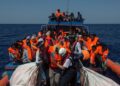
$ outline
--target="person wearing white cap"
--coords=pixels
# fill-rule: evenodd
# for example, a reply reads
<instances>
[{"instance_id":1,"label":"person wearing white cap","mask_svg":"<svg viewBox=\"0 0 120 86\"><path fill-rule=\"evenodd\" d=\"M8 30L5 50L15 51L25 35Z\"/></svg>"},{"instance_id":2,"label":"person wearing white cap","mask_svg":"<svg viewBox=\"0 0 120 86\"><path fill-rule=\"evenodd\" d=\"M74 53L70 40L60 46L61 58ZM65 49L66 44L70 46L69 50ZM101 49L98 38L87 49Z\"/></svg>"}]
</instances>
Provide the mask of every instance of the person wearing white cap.
<instances>
[{"instance_id":1,"label":"person wearing white cap","mask_svg":"<svg viewBox=\"0 0 120 86\"><path fill-rule=\"evenodd\" d=\"M60 48L59 53L60 56L63 57L63 63L64 61L63 65L58 64L58 67L63 70L63 75L61 77L59 86L68 86L69 83L71 83L71 86L75 86L76 78L76 73L77 75L76 70L74 67L74 61L72 56L71 58L71 56L67 54L67 52L65 48Z\"/></svg>"}]
</instances>

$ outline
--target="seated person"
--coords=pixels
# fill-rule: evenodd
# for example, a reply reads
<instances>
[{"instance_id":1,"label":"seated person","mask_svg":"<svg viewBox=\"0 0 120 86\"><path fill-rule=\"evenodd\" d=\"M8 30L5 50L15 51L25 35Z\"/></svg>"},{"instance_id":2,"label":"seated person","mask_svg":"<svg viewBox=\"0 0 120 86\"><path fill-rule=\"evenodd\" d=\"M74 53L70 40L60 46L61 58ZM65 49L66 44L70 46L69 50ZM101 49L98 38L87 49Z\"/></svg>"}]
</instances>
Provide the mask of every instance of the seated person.
<instances>
[{"instance_id":1,"label":"seated person","mask_svg":"<svg viewBox=\"0 0 120 86\"><path fill-rule=\"evenodd\" d=\"M83 19L82 16L80 12L78 12L76 20L78 21L82 21L83 23Z\"/></svg>"},{"instance_id":2,"label":"seated person","mask_svg":"<svg viewBox=\"0 0 120 86\"><path fill-rule=\"evenodd\" d=\"M56 19L56 17L54 13L53 12L51 16L49 16L49 18L51 21L55 21Z\"/></svg>"}]
</instances>

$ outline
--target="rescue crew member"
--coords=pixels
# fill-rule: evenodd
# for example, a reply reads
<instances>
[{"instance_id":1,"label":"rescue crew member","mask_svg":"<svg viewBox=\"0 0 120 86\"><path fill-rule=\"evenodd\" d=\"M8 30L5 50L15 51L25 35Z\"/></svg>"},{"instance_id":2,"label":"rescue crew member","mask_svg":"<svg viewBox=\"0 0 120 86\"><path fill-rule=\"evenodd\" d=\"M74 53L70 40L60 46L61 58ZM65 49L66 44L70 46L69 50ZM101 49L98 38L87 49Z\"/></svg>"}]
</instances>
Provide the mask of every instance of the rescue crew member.
<instances>
[{"instance_id":1,"label":"rescue crew member","mask_svg":"<svg viewBox=\"0 0 120 86\"><path fill-rule=\"evenodd\" d=\"M69 82L71 85L71 86L75 86L76 80L76 73L77 75L75 68L74 69L74 64L73 57L69 56L67 53L65 48L61 48L59 51L59 55L62 57L63 61L63 65L57 64L59 68L63 70L63 73L60 79L60 83L59 86L68 86Z\"/></svg>"}]
</instances>

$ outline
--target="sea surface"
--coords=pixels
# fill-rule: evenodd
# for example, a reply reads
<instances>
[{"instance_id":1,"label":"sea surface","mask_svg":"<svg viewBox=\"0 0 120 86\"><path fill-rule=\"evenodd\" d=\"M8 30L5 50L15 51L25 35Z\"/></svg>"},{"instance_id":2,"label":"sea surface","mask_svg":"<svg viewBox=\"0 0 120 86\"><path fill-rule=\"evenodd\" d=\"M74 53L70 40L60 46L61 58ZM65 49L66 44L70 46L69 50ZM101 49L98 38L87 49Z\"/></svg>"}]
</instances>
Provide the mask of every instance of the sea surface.
<instances>
[{"instance_id":1,"label":"sea surface","mask_svg":"<svg viewBox=\"0 0 120 86\"><path fill-rule=\"evenodd\" d=\"M9 61L8 51L7 50L9 46L13 43L18 40L21 40L25 37L29 35L36 34L39 30L40 32L41 26L41 24L0 24L0 75L2 74L4 67ZM89 32L92 33L98 34L97 35L100 39L100 40L106 44L107 44L107 45L110 50L109 58L115 61L116 62L120 63L120 24L87 24Z\"/></svg>"}]
</instances>

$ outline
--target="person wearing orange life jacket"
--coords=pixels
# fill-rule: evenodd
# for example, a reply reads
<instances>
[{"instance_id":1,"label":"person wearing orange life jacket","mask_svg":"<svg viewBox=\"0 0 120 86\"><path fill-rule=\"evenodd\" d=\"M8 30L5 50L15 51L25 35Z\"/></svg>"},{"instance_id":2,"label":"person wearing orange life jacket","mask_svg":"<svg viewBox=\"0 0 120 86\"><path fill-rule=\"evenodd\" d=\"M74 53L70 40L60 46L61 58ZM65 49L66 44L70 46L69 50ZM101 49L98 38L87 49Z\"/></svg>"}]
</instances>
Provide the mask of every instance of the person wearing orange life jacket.
<instances>
[{"instance_id":1,"label":"person wearing orange life jacket","mask_svg":"<svg viewBox=\"0 0 120 86\"><path fill-rule=\"evenodd\" d=\"M31 46L30 41L30 36L27 36L26 38L22 40L23 42L23 48L26 48L24 47L28 45Z\"/></svg>"},{"instance_id":2,"label":"person wearing orange life jacket","mask_svg":"<svg viewBox=\"0 0 120 86\"><path fill-rule=\"evenodd\" d=\"M95 58L96 60L96 55L95 50L96 52L96 46L92 46L92 50L90 52L90 62L91 66L96 66L96 61Z\"/></svg>"},{"instance_id":3,"label":"person wearing orange life jacket","mask_svg":"<svg viewBox=\"0 0 120 86\"><path fill-rule=\"evenodd\" d=\"M87 36L83 39L85 40L85 44L88 50L90 51L91 49L91 38L88 36Z\"/></svg>"},{"instance_id":4,"label":"person wearing orange life jacket","mask_svg":"<svg viewBox=\"0 0 120 86\"><path fill-rule=\"evenodd\" d=\"M107 47L105 46L107 45L101 44L100 44L96 46L96 50L91 54L91 58L93 55L93 61L95 61L95 65L98 67L101 67L104 71L106 68L106 62L109 51Z\"/></svg>"},{"instance_id":5,"label":"person wearing orange life jacket","mask_svg":"<svg viewBox=\"0 0 120 86\"><path fill-rule=\"evenodd\" d=\"M109 53L109 50L106 45L102 44L100 44L97 46L96 53L98 54L102 57L102 61L105 62Z\"/></svg>"},{"instance_id":6,"label":"person wearing orange life jacket","mask_svg":"<svg viewBox=\"0 0 120 86\"><path fill-rule=\"evenodd\" d=\"M50 52L50 65L49 72L50 82L50 86L59 86L59 81L61 73L61 71L57 65L57 64L61 64L62 59L59 55L58 52L58 48L56 46L54 46L50 48L54 48L52 50L54 51L49 50Z\"/></svg>"},{"instance_id":7,"label":"person wearing orange life jacket","mask_svg":"<svg viewBox=\"0 0 120 86\"><path fill-rule=\"evenodd\" d=\"M62 13L61 13L60 9L57 9L56 13L55 14L58 22L59 21L63 21Z\"/></svg>"},{"instance_id":8,"label":"person wearing orange life jacket","mask_svg":"<svg viewBox=\"0 0 120 86\"><path fill-rule=\"evenodd\" d=\"M31 47L33 58L34 61L35 57L37 49L38 40L35 34L33 34L30 40Z\"/></svg>"},{"instance_id":9,"label":"person wearing orange life jacket","mask_svg":"<svg viewBox=\"0 0 120 86\"><path fill-rule=\"evenodd\" d=\"M99 40L99 39L95 34L91 34L90 37L87 38L86 45L89 51L93 50L92 49L92 46L94 46L98 44Z\"/></svg>"},{"instance_id":10,"label":"person wearing orange life jacket","mask_svg":"<svg viewBox=\"0 0 120 86\"><path fill-rule=\"evenodd\" d=\"M34 49L37 49L36 45L38 44L38 40L35 34L33 34L30 40L31 47Z\"/></svg>"},{"instance_id":11,"label":"person wearing orange life jacket","mask_svg":"<svg viewBox=\"0 0 120 86\"><path fill-rule=\"evenodd\" d=\"M97 34L91 34L90 38L91 36L91 42L92 40L91 45L92 46L94 46L98 44L99 40L99 38L95 35Z\"/></svg>"},{"instance_id":12,"label":"person wearing orange life jacket","mask_svg":"<svg viewBox=\"0 0 120 86\"><path fill-rule=\"evenodd\" d=\"M21 62L21 56L19 50L15 47L17 47L15 42L9 49L8 47L9 57L10 55L10 60L14 61L18 61Z\"/></svg>"},{"instance_id":13,"label":"person wearing orange life jacket","mask_svg":"<svg viewBox=\"0 0 120 86\"><path fill-rule=\"evenodd\" d=\"M65 48L70 55L71 51L70 48L68 48L64 40L65 39L62 40L57 44L59 48Z\"/></svg>"},{"instance_id":14,"label":"person wearing orange life jacket","mask_svg":"<svg viewBox=\"0 0 120 86\"><path fill-rule=\"evenodd\" d=\"M69 48L70 48L70 42L68 37L65 37L64 40L64 47Z\"/></svg>"},{"instance_id":15,"label":"person wearing orange life jacket","mask_svg":"<svg viewBox=\"0 0 120 86\"><path fill-rule=\"evenodd\" d=\"M56 13L55 14L58 19L61 15L60 9L57 9Z\"/></svg>"},{"instance_id":16,"label":"person wearing orange life jacket","mask_svg":"<svg viewBox=\"0 0 120 86\"><path fill-rule=\"evenodd\" d=\"M38 32L38 37L37 35L38 39L41 37L42 37L42 32Z\"/></svg>"},{"instance_id":17,"label":"person wearing orange life jacket","mask_svg":"<svg viewBox=\"0 0 120 86\"><path fill-rule=\"evenodd\" d=\"M23 40L23 56L22 57L23 63L30 62L33 60L33 55L30 42L30 36L27 36L26 39Z\"/></svg>"},{"instance_id":18,"label":"person wearing orange life jacket","mask_svg":"<svg viewBox=\"0 0 120 86\"><path fill-rule=\"evenodd\" d=\"M76 69L74 63L77 63L75 62L74 61L74 57L73 57L67 53L66 49L64 48L60 48L59 53L59 54L62 58L62 60L63 64L61 65L62 64L57 64L58 66L63 72L62 77L61 75L59 86L69 86L67 85L71 84L71 86L75 86L76 82L76 76L77 74Z\"/></svg>"},{"instance_id":19,"label":"person wearing orange life jacket","mask_svg":"<svg viewBox=\"0 0 120 86\"><path fill-rule=\"evenodd\" d=\"M45 48L48 48L50 43L52 40L51 35L50 37L51 33L50 31L47 31L45 39L45 43L44 44Z\"/></svg>"}]
</instances>

